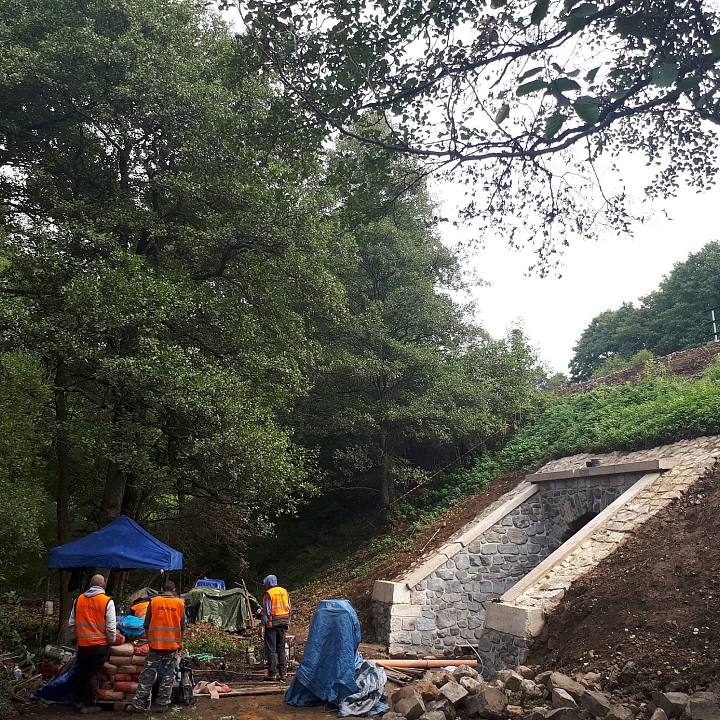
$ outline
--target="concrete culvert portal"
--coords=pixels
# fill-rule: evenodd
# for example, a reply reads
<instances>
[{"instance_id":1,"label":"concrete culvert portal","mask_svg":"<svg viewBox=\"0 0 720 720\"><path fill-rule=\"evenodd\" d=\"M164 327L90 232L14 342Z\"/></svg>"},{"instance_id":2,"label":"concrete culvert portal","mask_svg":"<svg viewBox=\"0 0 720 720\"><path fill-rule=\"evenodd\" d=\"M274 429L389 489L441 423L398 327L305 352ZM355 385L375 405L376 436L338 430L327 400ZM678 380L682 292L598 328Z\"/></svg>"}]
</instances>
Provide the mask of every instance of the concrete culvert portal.
<instances>
[{"instance_id":1,"label":"concrete culvert portal","mask_svg":"<svg viewBox=\"0 0 720 720\"><path fill-rule=\"evenodd\" d=\"M373 617L376 639L387 644L391 656L456 656L471 646L480 654L487 669L520 665L528 646L526 638L538 634L542 626L545 603L558 602L566 588L549 586L533 598L527 613L513 602L540 574L544 577L589 536L624 511L622 506L674 465L673 459L656 459L585 467L583 458L581 467L533 474L479 514L472 522L396 580L377 580L373 591ZM587 558L586 565L593 565L594 557Z\"/></svg>"}]
</instances>

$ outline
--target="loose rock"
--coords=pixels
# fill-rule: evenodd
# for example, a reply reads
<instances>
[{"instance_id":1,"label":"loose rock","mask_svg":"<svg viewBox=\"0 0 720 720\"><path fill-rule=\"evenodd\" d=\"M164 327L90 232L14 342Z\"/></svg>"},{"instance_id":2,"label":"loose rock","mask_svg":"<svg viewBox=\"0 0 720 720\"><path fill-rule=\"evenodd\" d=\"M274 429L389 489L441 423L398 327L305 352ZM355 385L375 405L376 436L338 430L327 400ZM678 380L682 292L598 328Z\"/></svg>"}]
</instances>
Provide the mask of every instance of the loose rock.
<instances>
[{"instance_id":1,"label":"loose rock","mask_svg":"<svg viewBox=\"0 0 720 720\"><path fill-rule=\"evenodd\" d=\"M458 683L453 680L453 681L447 683L440 688L439 696L448 700L454 707L458 707L468 695L468 691Z\"/></svg>"},{"instance_id":2,"label":"loose rock","mask_svg":"<svg viewBox=\"0 0 720 720\"><path fill-rule=\"evenodd\" d=\"M575 700L567 691L560 688L555 688L552 692L551 700L553 708L573 708L577 710L578 706Z\"/></svg>"},{"instance_id":3,"label":"loose rock","mask_svg":"<svg viewBox=\"0 0 720 720\"><path fill-rule=\"evenodd\" d=\"M508 675L504 681L505 687L512 692L516 692L520 690L524 677L513 671L509 671Z\"/></svg>"},{"instance_id":4,"label":"loose rock","mask_svg":"<svg viewBox=\"0 0 720 720\"><path fill-rule=\"evenodd\" d=\"M669 718L681 716L687 707L689 698L687 694L679 692L665 692L667 693L653 692L652 698L656 705L664 710Z\"/></svg>"},{"instance_id":5,"label":"loose rock","mask_svg":"<svg viewBox=\"0 0 720 720\"><path fill-rule=\"evenodd\" d=\"M420 716L420 720L446 720L445 714L440 711L429 711Z\"/></svg>"},{"instance_id":6,"label":"loose rock","mask_svg":"<svg viewBox=\"0 0 720 720\"><path fill-rule=\"evenodd\" d=\"M442 712L447 720L455 720L456 714L454 706L445 699L443 698L428 703L426 707L428 711L438 711Z\"/></svg>"},{"instance_id":7,"label":"loose rock","mask_svg":"<svg viewBox=\"0 0 720 720\"><path fill-rule=\"evenodd\" d=\"M404 698L393 704L393 709L402 715L407 720L417 720L426 710L423 700L416 692L414 697L410 697Z\"/></svg>"},{"instance_id":8,"label":"loose rock","mask_svg":"<svg viewBox=\"0 0 720 720\"><path fill-rule=\"evenodd\" d=\"M520 675L525 679L533 680L535 678L535 674L534 670L527 666L521 665L516 668L516 672Z\"/></svg>"},{"instance_id":9,"label":"loose rock","mask_svg":"<svg viewBox=\"0 0 720 720\"><path fill-rule=\"evenodd\" d=\"M536 675L534 679L537 684L542 686L546 686L549 678L553 673L552 671L543 671Z\"/></svg>"},{"instance_id":10,"label":"loose rock","mask_svg":"<svg viewBox=\"0 0 720 720\"><path fill-rule=\"evenodd\" d=\"M651 720L668 720L667 715L663 709L658 707L651 716Z\"/></svg>"},{"instance_id":11,"label":"loose rock","mask_svg":"<svg viewBox=\"0 0 720 720\"><path fill-rule=\"evenodd\" d=\"M404 716L396 712L391 711L386 713L382 716L382 720L405 720Z\"/></svg>"},{"instance_id":12,"label":"loose rock","mask_svg":"<svg viewBox=\"0 0 720 720\"><path fill-rule=\"evenodd\" d=\"M608 698L604 693L588 690L581 696L581 702L584 708L594 716L598 718L604 717L609 713L611 706L610 700Z\"/></svg>"},{"instance_id":13,"label":"loose rock","mask_svg":"<svg viewBox=\"0 0 720 720\"><path fill-rule=\"evenodd\" d=\"M479 679L479 674L475 668L468 666L459 666L453 671L452 676L459 682L462 677L470 677L475 679Z\"/></svg>"},{"instance_id":14,"label":"loose rock","mask_svg":"<svg viewBox=\"0 0 720 720\"><path fill-rule=\"evenodd\" d=\"M687 708L687 712L691 720L720 720L720 698L715 693L707 692L697 692L689 697Z\"/></svg>"},{"instance_id":15,"label":"loose rock","mask_svg":"<svg viewBox=\"0 0 720 720\"><path fill-rule=\"evenodd\" d=\"M475 694L481 690L482 688L486 687L486 683L471 677L467 676L461 678L459 682L461 686L467 690L469 694Z\"/></svg>"},{"instance_id":16,"label":"loose rock","mask_svg":"<svg viewBox=\"0 0 720 720\"><path fill-rule=\"evenodd\" d=\"M431 682L423 680L424 681L416 682L413 687L421 696L424 702L428 702L437 699L440 690Z\"/></svg>"},{"instance_id":17,"label":"loose rock","mask_svg":"<svg viewBox=\"0 0 720 720\"><path fill-rule=\"evenodd\" d=\"M548 712L545 716L546 720L580 720L581 715L577 709L571 708L556 708Z\"/></svg>"},{"instance_id":18,"label":"loose rock","mask_svg":"<svg viewBox=\"0 0 720 720\"><path fill-rule=\"evenodd\" d=\"M504 692L499 688L487 686L478 693L467 698L465 702L465 711L470 717L479 716L493 720L502 720L507 703Z\"/></svg>"},{"instance_id":19,"label":"loose rock","mask_svg":"<svg viewBox=\"0 0 720 720\"><path fill-rule=\"evenodd\" d=\"M634 716L633 712L627 707L622 705L612 705L606 717L606 720L633 720Z\"/></svg>"},{"instance_id":20,"label":"loose rock","mask_svg":"<svg viewBox=\"0 0 720 720\"><path fill-rule=\"evenodd\" d=\"M532 680L528 679L523 679L520 690L526 696L530 698L540 698L544 696L543 688L538 685Z\"/></svg>"},{"instance_id":21,"label":"loose rock","mask_svg":"<svg viewBox=\"0 0 720 720\"><path fill-rule=\"evenodd\" d=\"M583 696L587 691L585 687L568 676L558 672L552 672L547 679L547 686L549 690L560 689L564 690L570 694L576 702L580 702Z\"/></svg>"},{"instance_id":22,"label":"loose rock","mask_svg":"<svg viewBox=\"0 0 720 720\"><path fill-rule=\"evenodd\" d=\"M406 685L399 688L392 692L390 696L390 702L394 705L398 702L403 699L409 698L413 698L419 695L419 694L414 685Z\"/></svg>"},{"instance_id":23,"label":"loose rock","mask_svg":"<svg viewBox=\"0 0 720 720\"><path fill-rule=\"evenodd\" d=\"M517 717L522 715L524 711L522 706L516 705L507 705L505 709L506 714L511 717Z\"/></svg>"}]
</instances>

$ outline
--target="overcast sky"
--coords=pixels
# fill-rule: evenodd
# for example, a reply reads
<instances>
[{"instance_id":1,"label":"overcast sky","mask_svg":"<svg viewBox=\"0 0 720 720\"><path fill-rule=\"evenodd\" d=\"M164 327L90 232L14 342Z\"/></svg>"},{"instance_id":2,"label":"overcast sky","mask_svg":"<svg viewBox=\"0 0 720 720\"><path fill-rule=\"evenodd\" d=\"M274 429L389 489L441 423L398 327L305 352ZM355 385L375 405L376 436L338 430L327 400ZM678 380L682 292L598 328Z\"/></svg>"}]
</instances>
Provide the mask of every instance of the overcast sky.
<instances>
[{"instance_id":1,"label":"overcast sky","mask_svg":"<svg viewBox=\"0 0 720 720\"><path fill-rule=\"evenodd\" d=\"M535 261L530 251L514 252L500 239L489 239L468 263L488 285L473 288L472 295L478 306L478 320L493 336L502 336L511 324L520 321L543 361L553 370L566 372L573 348L583 330L595 315L606 309L616 308L626 301L633 301L655 289L662 278L676 263L684 260L711 240L720 239L720 232L715 221L720 203L720 189L697 195L693 190L683 191L677 199L656 204L652 220L636 225L634 237L607 235L598 241L578 239L565 250L559 270L547 277L528 276L528 267ZM446 211L452 213L457 195L451 185L435 185L434 193ZM440 231L448 244L474 237L472 228L458 229L448 224ZM670 219L661 212L664 208Z\"/></svg>"}]
</instances>

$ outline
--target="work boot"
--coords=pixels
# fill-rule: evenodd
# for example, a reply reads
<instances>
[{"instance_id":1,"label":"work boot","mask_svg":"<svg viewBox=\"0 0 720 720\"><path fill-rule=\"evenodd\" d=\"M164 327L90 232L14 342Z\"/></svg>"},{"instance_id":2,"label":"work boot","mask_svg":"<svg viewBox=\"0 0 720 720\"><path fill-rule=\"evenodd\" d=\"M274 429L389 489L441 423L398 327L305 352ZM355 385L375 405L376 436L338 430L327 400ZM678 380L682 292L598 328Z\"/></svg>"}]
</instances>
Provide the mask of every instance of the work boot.
<instances>
[{"instance_id":1,"label":"work boot","mask_svg":"<svg viewBox=\"0 0 720 720\"><path fill-rule=\"evenodd\" d=\"M130 713L148 713L150 709L146 709L133 704L128 704L125 708L125 712Z\"/></svg>"},{"instance_id":2,"label":"work boot","mask_svg":"<svg viewBox=\"0 0 720 720\"><path fill-rule=\"evenodd\" d=\"M273 682L278 680L278 676L277 673L269 673L265 676L264 680L269 682Z\"/></svg>"}]
</instances>

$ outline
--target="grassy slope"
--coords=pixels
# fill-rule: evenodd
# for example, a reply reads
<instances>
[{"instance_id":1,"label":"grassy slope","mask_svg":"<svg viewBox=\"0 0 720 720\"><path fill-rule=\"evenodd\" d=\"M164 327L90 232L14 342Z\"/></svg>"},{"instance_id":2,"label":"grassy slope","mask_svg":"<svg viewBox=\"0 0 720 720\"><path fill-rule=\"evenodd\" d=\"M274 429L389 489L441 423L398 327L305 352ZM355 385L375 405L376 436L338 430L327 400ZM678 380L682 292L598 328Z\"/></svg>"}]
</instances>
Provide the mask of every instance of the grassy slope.
<instances>
[{"instance_id":1,"label":"grassy slope","mask_svg":"<svg viewBox=\"0 0 720 720\"><path fill-rule=\"evenodd\" d=\"M355 523L333 524L332 518L326 518L322 527L310 534L277 564L290 579L300 620L307 619L318 600L330 596L349 597L366 619L374 579L389 579L408 566L421 552L441 543L497 496L511 487L527 469L551 459L585 451L592 452L647 447L684 438L720 433L720 365L715 364L699 379L659 376L647 377L634 384L598 388L586 394L549 398L547 406L500 450L482 457L469 469L453 473L397 508L394 518L387 524L370 514L361 514Z\"/></svg>"}]
</instances>

